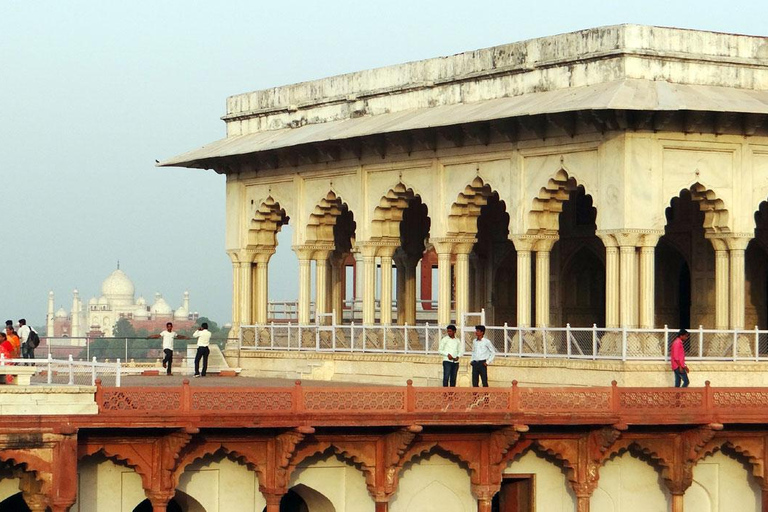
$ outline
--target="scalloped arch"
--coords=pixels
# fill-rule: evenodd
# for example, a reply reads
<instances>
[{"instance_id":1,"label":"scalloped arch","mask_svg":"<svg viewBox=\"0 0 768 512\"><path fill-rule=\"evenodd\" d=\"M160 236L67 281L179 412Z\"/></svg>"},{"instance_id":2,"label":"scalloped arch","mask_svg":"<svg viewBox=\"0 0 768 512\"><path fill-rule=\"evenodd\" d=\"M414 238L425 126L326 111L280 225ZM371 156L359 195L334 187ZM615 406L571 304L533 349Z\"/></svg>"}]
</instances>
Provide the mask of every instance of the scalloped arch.
<instances>
[{"instance_id":1,"label":"scalloped arch","mask_svg":"<svg viewBox=\"0 0 768 512\"><path fill-rule=\"evenodd\" d=\"M371 237L377 239L400 239L400 223L403 219L403 214L408 207L410 201L418 197L423 202L422 196L406 185L401 180L383 196L382 196L374 210L373 220L371 224Z\"/></svg>"},{"instance_id":2,"label":"scalloped arch","mask_svg":"<svg viewBox=\"0 0 768 512\"><path fill-rule=\"evenodd\" d=\"M531 210L529 214L530 226L527 230L528 234L541 234L551 235L559 233L559 215L562 211L563 205L570 197L571 192L575 191L582 187L576 178L570 175L565 167L560 167L556 173L550 178L545 186L540 189L538 197L534 198ZM593 197L593 208L597 209L594 205Z\"/></svg>"},{"instance_id":3,"label":"scalloped arch","mask_svg":"<svg viewBox=\"0 0 768 512\"><path fill-rule=\"evenodd\" d=\"M257 207L251 219L248 231L247 246L277 246L277 241L276 237L283 225L288 224L290 219L287 215L285 209L270 195Z\"/></svg>"},{"instance_id":4,"label":"scalloped arch","mask_svg":"<svg viewBox=\"0 0 768 512\"><path fill-rule=\"evenodd\" d=\"M452 236L473 237L477 234L478 230L477 225L477 220L481 213L481 208L488 203L488 199L494 194L498 195L490 185L483 180L480 176L476 176L465 188L458 196L456 200L451 206L448 222L448 235ZM503 200L499 202L504 206L506 212L506 205Z\"/></svg>"},{"instance_id":5,"label":"scalloped arch","mask_svg":"<svg viewBox=\"0 0 768 512\"><path fill-rule=\"evenodd\" d=\"M354 220L354 214L349 208L348 204L338 195L333 190L329 190L317 203L309 217L306 238L307 243L333 243L336 241L335 230L340 217L348 213ZM349 235L354 236L355 223L352 219L352 233Z\"/></svg>"},{"instance_id":6,"label":"scalloped arch","mask_svg":"<svg viewBox=\"0 0 768 512\"><path fill-rule=\"evenodd\" d=\"M698 204L700 211L704 213L703 227L706 233L712 234L717 233L726 233L730 232L729 224L729 213L723 200L718 198L715 192L699 182L695 182L687 189L682 189L677 196L671 199L667 208L671 208L674 200L679 200L683 191L686 190L691 194L691 199Z\"/></svg>"}]
</instances>

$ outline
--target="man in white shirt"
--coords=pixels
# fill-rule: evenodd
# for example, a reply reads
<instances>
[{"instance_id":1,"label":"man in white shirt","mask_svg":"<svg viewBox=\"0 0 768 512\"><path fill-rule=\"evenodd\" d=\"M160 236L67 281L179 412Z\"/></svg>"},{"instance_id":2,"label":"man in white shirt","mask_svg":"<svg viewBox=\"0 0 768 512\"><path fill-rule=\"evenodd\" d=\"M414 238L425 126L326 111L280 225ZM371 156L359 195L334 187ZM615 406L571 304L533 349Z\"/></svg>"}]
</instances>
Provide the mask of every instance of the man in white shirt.
<instances>
[{"instance_id":1,"label":"man in white shirt","mask_svg":"<svg viewBox=\"0 0 768 512\"><path fill-rule=\"evenodd\" d=\"M149 336L148 338L153 339L162 338L162 346L164 354L164 358L162 362L162 366L167 369L167 374L168 376L172 375L173 350L174 346L174 339L189 339L185 336L179 336L173 329L173 324L169 321L166 325L166 330L156 335Z\"/></svg>"},{"instance_id":2,"label":"man in white shirt","mask_svg":"<svg viewBox=\"0 0 768 512\"><path fill-rule=\"evenodd\" d=\"M209 347L211 335L210 331L208 331L208 324L204 322L198 330L193 333L193 337L197 339L197 351L194 362L194 377L206 377L208 358L210 352ZM199 367L201 358L202 360L202 372L199 371Z\"/></svg>"},{"instance_id":3,"label":"man in white shirt","mask_svg":"<svg viewBox=\"0 0 768 512\"><path fill-rule=\"evenodd\" d=\"M439 352L443 357L442 366L443 364L443 387L455 387L457 375L459 367L459 357L463 351L461 349L461 340L456 337L456 326L451 324L446 327L446 335L440 340L439 347Z\"/></svg>"},{"instance_id":4,"label":"man in white shirt","mask_svg":"<svg viewBox=\"0 0 768 512\"><path fill-rule=\"evenodd\" d=\"M471 359L472 375L472 386L477 388L481 378L483 387L488 387L487 366L494 360L496 353L495 349L490 341L484 337L486 329L484 325L476 325L475 330L476 338L473 342L473 346Z\"/></svg>"},{"instance_id":5,"label":"man in white shirt","mask_svg":"<svg viewBox=\"0 0 768 512\"><path fill-rule=\"evenodd\" d=\"M32 330L26 323L26 319L20 319L17 334L20 340L21 354L22 358L27 359L34 359L34 346L31 346L28 342L29 337Z\"/></svg>"}]
</instances>

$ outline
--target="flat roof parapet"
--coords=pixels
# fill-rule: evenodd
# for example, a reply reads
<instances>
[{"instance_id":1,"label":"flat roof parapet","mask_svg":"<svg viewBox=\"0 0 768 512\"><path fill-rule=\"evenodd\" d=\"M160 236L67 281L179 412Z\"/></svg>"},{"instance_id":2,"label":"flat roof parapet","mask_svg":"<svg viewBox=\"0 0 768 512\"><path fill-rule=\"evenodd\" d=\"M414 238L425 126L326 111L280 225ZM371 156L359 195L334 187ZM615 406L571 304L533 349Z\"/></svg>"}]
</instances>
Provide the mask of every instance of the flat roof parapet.
<instances>
[{"instance_id":1,"label":"flat roof parapet","mask_svg":"<svg viewBox=\"0 0 768 512\"><path fill-rule=\"evenodd\" d=\"M666 81L674 83L722 86L768 91L768 38L661 27L634 25L616 25L539 38L447 56L374 69L236 95L228 98L225 121L235 122L253 118L267 118L238 130L236 134L249 133L411 109L471 102L596 84L629 78Z\"/></svg>"}]
</instances>

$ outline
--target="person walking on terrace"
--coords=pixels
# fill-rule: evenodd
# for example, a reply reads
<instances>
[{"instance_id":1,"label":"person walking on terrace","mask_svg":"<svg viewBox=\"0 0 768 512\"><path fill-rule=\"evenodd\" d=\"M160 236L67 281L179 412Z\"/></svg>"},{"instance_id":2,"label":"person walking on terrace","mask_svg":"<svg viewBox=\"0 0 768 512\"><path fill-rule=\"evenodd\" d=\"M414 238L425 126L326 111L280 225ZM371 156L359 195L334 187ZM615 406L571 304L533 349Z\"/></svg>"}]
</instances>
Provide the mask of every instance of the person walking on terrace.
<instances>
[{"instance_id":1,"label":"person walking on terrace","mask_svg":"<svg viewBox=\"0 0 768 512\"><path fill-rule=\"evenodd\" d=\"M476 325L475 330L476 338L473 342L473 346L471 359L472 375L472 386L477 388L481 378L483 387L488 387L487 366L494 360L496 353L495 349L490 341L484 337L486 329L484 325Z\"/></svg>"},{"instance_id":2,"label":"person walking on terrace","mask_svg":"<svg viewBox=\"0 0 768 512\"><path fill-rule=\"evenodd\" d=\"M190 339L187 337L178 335L173 329L173 324L169 321L166 325L166 329L159 334L149 336L148 339L155 339L162 338L162 346L164 354L164 358L162 362L162 366L167 369L167 374L168 376L172 375L173 350L174 346L174 339Z\"/></svg>"},{"instance_id":3,"label":"person walking on terrace","mask_svg":"<svg viewBox=\"0 0 768 512\"><path fill-rule=\"evenodd\" d=\"M208 358L210 351L209 347L211 335L211 333L208 329L208 324L204 322L201 325L199 329L193 333L193 337L197 339L197 352L194 361L194 377L205 377L207 372ZM202 372L199 371L199 367L202 358Z\"/></svg>"},{"instance_id":4,"label":"person walking on terrace","mask_svg":"<svg viewBox=\"0 0 768 512\"><path fill-rule=\"evenodd\" d=\"M455 387L456 383L459 366L459 357L463 351L461 349L461 340L456 337L456 326L452 324L446 327L446 335L440 340L439 347L439 352L443 357L442 363L443 367L443 387Z\"/></svg>"},{"instance_id":5,"label":"person walking on terrace","mask_svg":"<svg viewBox=\"0 0 768 512\"><path fill-rule=\"evenodd\" d=\"M681 329L671 344L670 355L671 367L675 376L675 387L681 387L681 380L682 382L682 387L689 387L688 368L685 362L685 353L684 342L688 340L689 334L686 329Z\"/></svg>"}]
</instances>

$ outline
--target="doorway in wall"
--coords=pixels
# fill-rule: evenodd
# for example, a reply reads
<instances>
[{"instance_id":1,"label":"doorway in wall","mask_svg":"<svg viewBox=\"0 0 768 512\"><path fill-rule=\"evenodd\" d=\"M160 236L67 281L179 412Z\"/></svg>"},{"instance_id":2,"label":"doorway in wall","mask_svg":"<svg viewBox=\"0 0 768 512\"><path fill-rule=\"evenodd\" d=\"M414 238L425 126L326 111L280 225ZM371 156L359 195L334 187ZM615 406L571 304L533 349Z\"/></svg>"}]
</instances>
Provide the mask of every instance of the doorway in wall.
<instances>
[{"instance_id":1,"label":"doorway in wall","mask_svg":"<svg viewBox=\"0 0 768 512\"><path fill-rule=\"evenodd\" d=\"M504 475L500 490L494 497L492 503L492 512L534 512L534 475L530 474L517 474L515 475Z\"/></svg>"}]
</instances>

